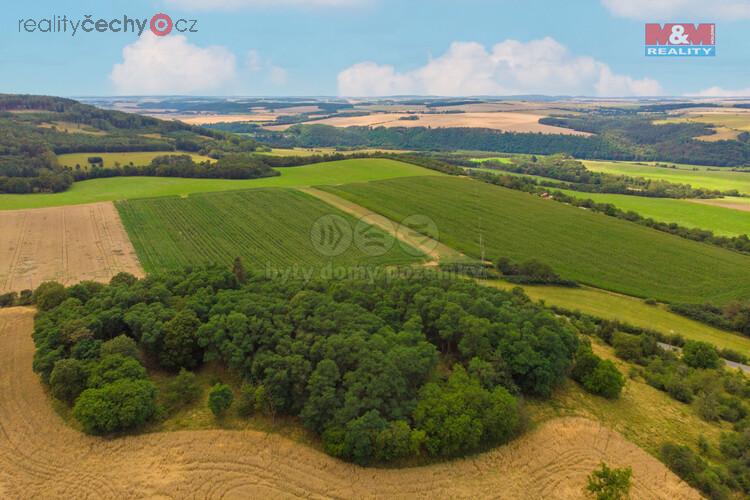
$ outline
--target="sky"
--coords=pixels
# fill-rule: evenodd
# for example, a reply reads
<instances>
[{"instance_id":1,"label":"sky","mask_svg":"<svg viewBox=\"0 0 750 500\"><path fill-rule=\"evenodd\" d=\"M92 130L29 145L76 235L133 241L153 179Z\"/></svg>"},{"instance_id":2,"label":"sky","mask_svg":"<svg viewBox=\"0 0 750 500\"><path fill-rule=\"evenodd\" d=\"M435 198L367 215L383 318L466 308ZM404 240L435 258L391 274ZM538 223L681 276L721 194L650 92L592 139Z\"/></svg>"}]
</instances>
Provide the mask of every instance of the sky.
<instances>
[{"instance_id":1,"label":"sky","mask_svg":"<svg viewBox=\"0 0 750 500\"><path fill-rule=\"evenodd\" d=\"M74 96L151 95L280 96L493 95L531 94L604 96L750 96L750 0L204 0L156 0L102 1L38 0L32 3L6 2L0 17L0 92ZM644 24L648 22L673 23L716 23L716 57L645 57L644 52ZM97 25L80 23L74 35L70 22L122 20L125 15L146 24L143 33L102 31L81 29ZM157 13L166 13L174 22L171 34L154 36L147 22ZM40 32L49 26L44 19L56 21L63 16L67 17L66 32Z\"/></svg>"}]
</instances>

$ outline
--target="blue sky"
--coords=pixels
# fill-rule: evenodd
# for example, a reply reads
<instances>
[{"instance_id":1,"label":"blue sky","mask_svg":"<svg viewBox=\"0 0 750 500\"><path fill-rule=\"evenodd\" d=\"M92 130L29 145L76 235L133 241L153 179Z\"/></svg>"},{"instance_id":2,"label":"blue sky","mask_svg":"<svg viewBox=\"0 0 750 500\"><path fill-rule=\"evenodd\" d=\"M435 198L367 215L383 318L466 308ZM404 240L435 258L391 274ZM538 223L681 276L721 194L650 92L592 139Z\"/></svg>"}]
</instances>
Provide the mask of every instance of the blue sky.
<instances>
[{"instance_id":1,"label":"blue sky","mask_svg":"<svg viewBox=\"0 0 750 500\"><path fill-rule=\"evenodd\" d=\"M424 94L455 95L543 93L585 95L682 95L687 94L750 95L750 53L747 39L750 28L750 0L461 0L141 0L101 2L89 1L45 0L27 4L15 2L4 5L0 35L0 92L22 92L74 96L127 94L272 95L363 95ZM65 15L76 20L121 18L124 14L145 19L158 12L168 13L173 19L196 19L198 32L155 37L147 31L140 38L134 33L47 33L19 31L19 19L42 19ZM717 22L717 58L648 58L644 56L644 22Z\"/></svg>"}]
</instances>

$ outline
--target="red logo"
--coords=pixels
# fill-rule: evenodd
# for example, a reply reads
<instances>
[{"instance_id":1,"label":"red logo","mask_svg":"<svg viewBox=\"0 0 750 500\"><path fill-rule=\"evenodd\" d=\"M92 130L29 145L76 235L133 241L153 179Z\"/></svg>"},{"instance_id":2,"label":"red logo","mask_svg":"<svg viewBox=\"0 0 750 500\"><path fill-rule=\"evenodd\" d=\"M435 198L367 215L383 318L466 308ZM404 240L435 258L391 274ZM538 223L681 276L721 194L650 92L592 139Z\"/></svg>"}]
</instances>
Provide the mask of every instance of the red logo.
<instances>
[{"instance_id":1,"label":"red logo","mask_svg":"<svg viewBox=\"0 0 750 500\"><path fill-rule=\"evenodd\" d=\"M646 25L646 46L667 45L704 45L711 46L715 45L715 24L666 24L650 23Z\"/></svg>"},{"instance_id":2,"label":"red logo","mask_svg":"<svg viewBox=\"0 0 750 500\"><path fill-rule=\"evenodd\" d=\"M173 25L172 19L166 14L162 13L158 13L153 16L150 21L150 28L153 33L158 36L164 36L168 34L172 31Z\"/></svg>"}]
</instances>

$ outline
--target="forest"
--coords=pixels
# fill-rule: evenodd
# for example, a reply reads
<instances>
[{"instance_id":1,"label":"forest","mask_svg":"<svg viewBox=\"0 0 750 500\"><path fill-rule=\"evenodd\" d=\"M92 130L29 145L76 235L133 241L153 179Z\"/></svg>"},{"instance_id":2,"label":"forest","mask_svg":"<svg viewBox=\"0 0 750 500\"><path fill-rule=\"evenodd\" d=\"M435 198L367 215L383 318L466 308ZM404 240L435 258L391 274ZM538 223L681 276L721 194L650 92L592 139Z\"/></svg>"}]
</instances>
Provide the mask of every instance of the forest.
<instances>
[{"instance_id":1,"label":"forest","mask_svg":"<svg viewBox=\"0 0 750 500\"><path fill-rule=\"evenodd\" d=\"M462 279L449 279L429 272L410 278L385 277L375 281L352 280L308 282L271 280L249 273L238 259L231 270L215 267L151 276L139 280L128 274L117 274L107 286L87 281L67 288L54 282L43 283L33 294L39 311L33 335L37 348L33 365L54 396L72 406L72 414L88 433L108 434L136 429L167 413L144 365L180 374L174 382L191 378L185 371L199 370L204 363L220 363L245 381L237 393L237 412L243 415L291 416L319 436L328 454L361 464L383 463L416 457L453 457L505 442L524 431L523 397L547 398L570 373L589 391L610 398L618 397L625 380L615 367L580 347L576 327L539 305L533 304L520 289L505 292ZM232 404L233 394L221 385L212 390L209 402L218 415Z\"/></svg>"}]
</instances>

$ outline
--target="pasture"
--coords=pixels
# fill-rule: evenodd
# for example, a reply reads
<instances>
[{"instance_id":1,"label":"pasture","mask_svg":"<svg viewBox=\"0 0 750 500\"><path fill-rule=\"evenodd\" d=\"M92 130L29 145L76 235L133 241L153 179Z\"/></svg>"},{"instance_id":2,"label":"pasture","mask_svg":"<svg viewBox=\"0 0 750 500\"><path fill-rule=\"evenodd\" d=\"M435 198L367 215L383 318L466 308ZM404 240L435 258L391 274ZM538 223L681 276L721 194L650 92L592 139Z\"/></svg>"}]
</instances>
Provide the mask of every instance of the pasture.
<instances>
[{"instance_id":1,"label":"pasture","mask_svg":"<svg viewBox=\"0 0 750 500\"><path fill-rule=\"evenodd\" d=\"M88 157L100 157L103 161L103 167L107 168L114 167L116 163L124 166L131 163L136 166L141 166L148 165L156 156L171 155L181 155L186 154L192 157L193 161L198 162L208 161L213 162L217 161L209 157L197 154L178 151L161 151L157 152L134 152L100 153L94 152L74 153L57 155L57 160L60 165L73 168L77 165L84 169L89 166Z\"/></svg>"},{"instance_id":2,"label":"pasture","mask_svg":"<svg viewBox=\"0 0 750 500\"><path fill-rule=\"evenodd\" d=\"M585 161L581 162L591 171L651 179L665 180L673 183L688 184L695 188L701 188L724 191L735 189L741 193L750 194L750 172L742 172L732 171L727 168L720 169L716 167L709 170L705 167L697 167L678 165L674 168L664 168L642 163L603 161Z\"/></svg>"},{"instance_id":3,"label":"pasture","mask_svg":"<svg viewBox=\"0 0 750 500\"><path fill-rule=\"evenodd\" d=\"M690 241L625 221L469 179L446 177L422 177L323 188L394 220L400 220L411 214L421 214L431 217L438 226L440 241L470 256L494 259L503 256L519 261L536 258L550 265L563 277L601 288L640 297L679 302L724 302L740 298L750 298L750 257L709 245Z\"/></svg>"},{"instance_id":4,"label":"pasture","mask_svg":"<svg viewBox=\"0 0 750 500\"><path fill-rule=\"evenodd\" d=\"M32 208L162 196L186 196L194 193L223 191L263 187L297 187L324 184L339 184L347 182L364 182L392 178L419 176L444 175L436 171L394 160L377 158L365 158L320 163L304 166L279 168L280 176L247 180L178 178L170 177L117 177L88 180L74 183L70 189L64 192L49 194L0 194L0 210Z\"/></svg>"},{"instance_id":5,"label":"pasture","mask_svg":"<svg viewBox=\"0 0 750 500\"><path fill-rule=\"evenodd\" d=\"M407 254L391 236L375 228L370 230L390 248L384 255L370 256L353 244L338 256L324 256L314 247L312 239L322 236L315 231L321 228L314 223L322 216L333 214L343 217L354 229L357 219L299 191L284 189L260 189L219 193L197 194L187 198L167 197L117 202L117 207L142 264L146 272L156 272L192 265L220 264L229 265L236 256L243 257L246 267L262 272L269 268L290 268L297 265L301 270L320 269L328 265L341 266L410 264L425 261L425 256L413 248Z\"/></svg>"},{"instance_id":6,"label":"pasture","mask_svg":"<svg viewBox=\"0 0 750 500\"><path fill-rule=\"evenodd\" d=\"M609 203L624 211L634 211L645 217L650 217L659 222L676 223L684 227L712 230L716 235L735 236L745 234L750 235L750 214L737 209L730 208L731 202L722 203L725 199L705 200L690 200L663 198L652 198L636 196L615 194L589 193L567 190L560 190L569 195L581 199L591 199L599 203Z\"/></svg>"}]
</instances>

